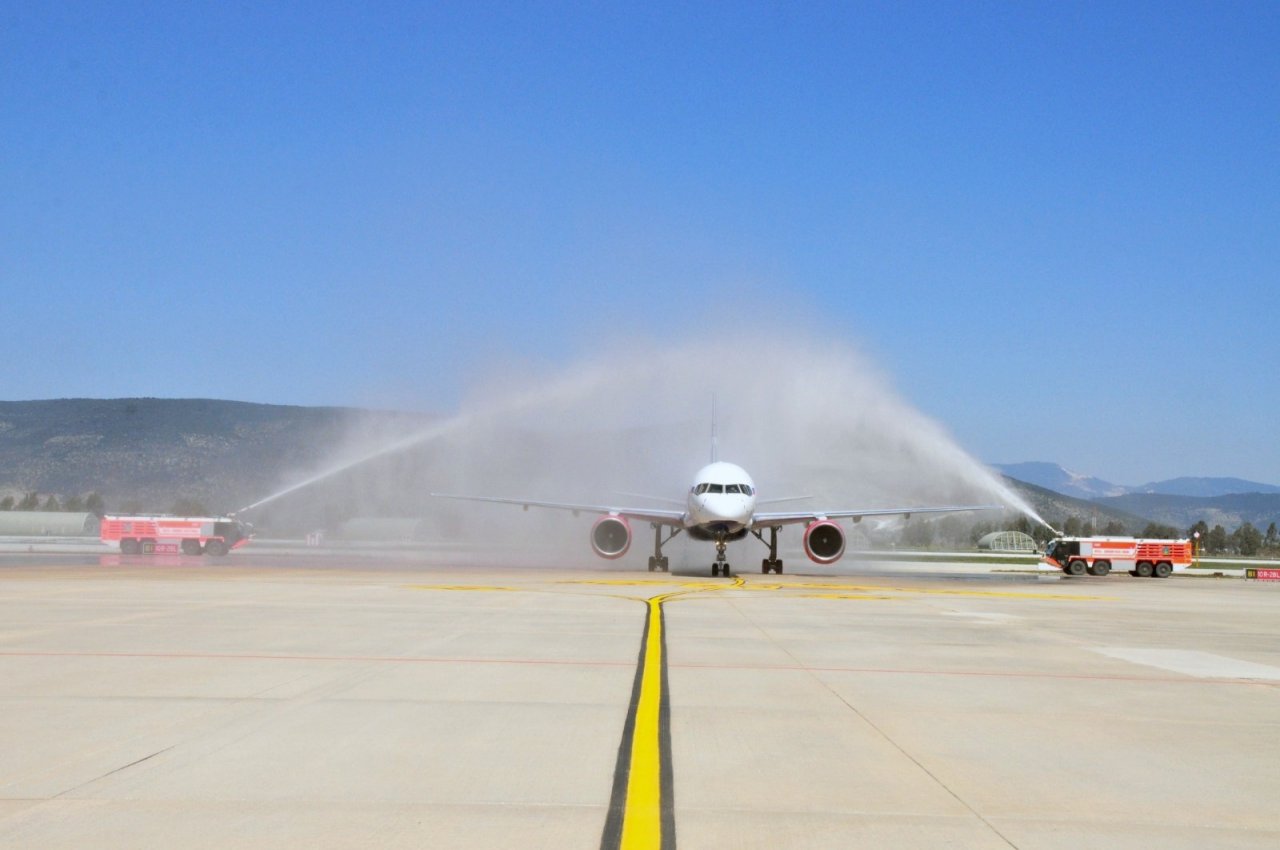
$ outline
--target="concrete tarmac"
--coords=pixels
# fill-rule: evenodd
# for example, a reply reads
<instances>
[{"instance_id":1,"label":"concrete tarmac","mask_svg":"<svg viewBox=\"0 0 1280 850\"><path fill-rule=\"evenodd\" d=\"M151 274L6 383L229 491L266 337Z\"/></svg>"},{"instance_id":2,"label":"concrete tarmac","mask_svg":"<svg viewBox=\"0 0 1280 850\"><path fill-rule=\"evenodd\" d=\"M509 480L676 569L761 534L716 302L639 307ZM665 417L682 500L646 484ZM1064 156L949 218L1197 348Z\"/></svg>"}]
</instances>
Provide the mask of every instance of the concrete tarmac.
<instances>
[{"instance_id":1,"label":"concrete tarmac","mask_svg":"<svg viewBox=\"0 0 1280 850\"><path fill-rule=\"evenodd\" d=\"M783 577L745 573L733 579L627 571L615 565L578 569L455 566L446 558L254 554L251 548L220 561L136 556L0 556L0 848L450 847L929 848L1275 848L1280 835L1280 586L1203 578L1054 580L858 563L833 572L795 561ZM648 832L643 796L621 794L650 761L670 771ZM641 654L649 609L661 611L660 663ZM663 700L662 730L646 731L642 683ZM626 838L608 833L611 805L620 822L640 824Z\"/></svg>"}]
</instances>

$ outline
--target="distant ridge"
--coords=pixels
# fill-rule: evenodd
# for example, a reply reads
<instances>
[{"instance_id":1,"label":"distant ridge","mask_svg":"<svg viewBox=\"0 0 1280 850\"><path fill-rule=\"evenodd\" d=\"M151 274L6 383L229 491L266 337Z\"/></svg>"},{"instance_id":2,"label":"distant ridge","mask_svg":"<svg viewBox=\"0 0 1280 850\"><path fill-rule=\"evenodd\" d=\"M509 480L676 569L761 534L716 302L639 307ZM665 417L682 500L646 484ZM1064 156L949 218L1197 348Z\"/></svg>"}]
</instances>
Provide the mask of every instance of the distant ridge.
<instances>
[{"instance_id":1,"label":"distant ridge","mask_svg":"<svg viewBox=\"0 0 1280 850\"><path fill-rule=\"evenodd\" d=\"M1122 496L1097 499L1095 503L1109 508L1142 514L1162 523L1185 529L1202 519L1211 527L1221 524L1228 532L1247 522L1264 531L1271 522L1280 523L1280 493L1249 493L1204 497L1181 496L1152 493L1132 493Z\"/></svg>"},{"instance_id":2,"label":"distant ridge","mask_svg":"<svg viewBox=\"0 0 1280 850\"><path fill-rule=\"evenodd\" d=\"M1130 488L1130 492L1159 494L1175 496L1202 497L1212 497L1251 493L1280 494L1280 486L1271 485L1239 478L1223 477L1180 477L1163 481L1149 483L1135 488Z\"/></svg>"},{"instance_id":3,"label":"distant ridge","mask_svg":"<svg viewBox=\"0 0 1280 850\"><path fill-rule=\"evenodd\" d=\"M1271 522L1280 522L1280 487L1244 479L1228 477L1181 477L1134 487L1113 484L1102 479L1070 472L1057 464L1046 462L1027 462L1015 464L996 464L995 468L1016 481L1022 481L1061 495L1084 500L1091 504L1184 529L1201 520L1232 530L1247 521L1264 530Z\"/></svg>"},{"instance_id":4,"label":"distant ridge","mask_svg":"<svg viewBox=\"0 0 1280 850\"><path fill-rule=\"evenodd\" d=\"M1008 464L993 464L994 468L1008 476L1061 494L1081 499L1121 495L1128 492L1128 488L1094 477L1070 471L1056 463L1044 462L1023 462Z\"/></svg>"},{"instance_id":5,"label":"distant ridge","mask_svg":"<svg viewBox=\"0 0 1280 850\"><path fill-rule=\"evenodd\" d=\"M1016 479L1079 498L1099 498L1119 496L1134 493L1150 493L1179 496L1210 497L1248 493L1280 493L1280 486L1232 477L1181 477L1134 486L1116 484L1094 476L1073 472L1056 463L1037 461L1006 464L994 464L993 468Z\"/></svg>"},{"instance_id":6,"label":"distant ridge","mask_svg":"<svg viewBox=\"0 0 1280 850\"><path fill-rule=\"evenodd\" d=\"M1059 529L1066 518L1071 517L1084 521L1091 521L1099 529L1112 522L1120 522L1125 528L1127 533L1136 534L1152 520L1143 514L1127 510L1121 506L1105 504L1098 501L1073 497L1035 484L1004 475L1003 479L1020 495L1047 521Z\"/></svg>"},{"instance_id":7,"label":"distant ridge","mask_svg":"<svg viewBox=\"0 0 1280 850\"><path fill-rule=\"evenodd\" d=\"M110 509L119 510L129 502L148 510L166 510L179 498L196 499L215 511L231 511L272 491L285 475L311 467L331 455L334 447L360 423L409 417L350 408L285 406L205 399L128 398L124 399L70 399L0 402L0 496L34 491L61 497L99 490Z\"/></svg>"}]
</instances>

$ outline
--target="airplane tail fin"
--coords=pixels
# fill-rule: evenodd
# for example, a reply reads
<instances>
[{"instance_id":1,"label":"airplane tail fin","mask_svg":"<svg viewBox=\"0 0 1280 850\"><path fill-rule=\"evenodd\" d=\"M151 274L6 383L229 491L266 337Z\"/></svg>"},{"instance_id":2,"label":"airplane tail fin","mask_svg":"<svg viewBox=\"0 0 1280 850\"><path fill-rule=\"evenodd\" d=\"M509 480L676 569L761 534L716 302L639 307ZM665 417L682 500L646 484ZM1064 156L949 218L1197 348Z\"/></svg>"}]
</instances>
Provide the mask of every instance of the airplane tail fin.
<instances>
[{"instance_id":1,"label":"airplane tail fin","mask_svg":"<svg viewBox=\"0 0 1280 850\"><path fill-rule=\"evenodd\" d=\"M716 397L713 392L712 399L711 440L710 449L710 462L714 463L718 461L717 419L716 414Z\"/></svg>"}]
</instances>

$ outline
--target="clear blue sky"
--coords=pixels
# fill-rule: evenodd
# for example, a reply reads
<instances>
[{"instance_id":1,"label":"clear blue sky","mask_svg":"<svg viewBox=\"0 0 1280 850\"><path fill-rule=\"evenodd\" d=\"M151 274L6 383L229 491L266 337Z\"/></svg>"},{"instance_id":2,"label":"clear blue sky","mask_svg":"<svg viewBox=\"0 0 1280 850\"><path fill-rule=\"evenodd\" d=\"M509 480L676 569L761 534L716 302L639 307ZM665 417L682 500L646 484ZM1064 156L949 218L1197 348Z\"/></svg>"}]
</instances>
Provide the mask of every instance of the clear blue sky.
<instances>
[{"instance_id":1,"label":"clear blue sky","mask_svg":"<svg viewBox=\"0 0 1280 850\"><path fill-rule=\"evenodd\" d=\"M1274 2L718 4L240 4L18 3L0 10L0 283L4 357L0 398L159 396L452 410L471 377L508 359L553 364L583 359L614 334L715 336L725 314L820 316L814 331L842 336L869 353L908 399L947 425L967 448L991 463L1043 458L1127 484L1190 473L1280 480L1280 4Z\"/></svg>"}]
</instances>

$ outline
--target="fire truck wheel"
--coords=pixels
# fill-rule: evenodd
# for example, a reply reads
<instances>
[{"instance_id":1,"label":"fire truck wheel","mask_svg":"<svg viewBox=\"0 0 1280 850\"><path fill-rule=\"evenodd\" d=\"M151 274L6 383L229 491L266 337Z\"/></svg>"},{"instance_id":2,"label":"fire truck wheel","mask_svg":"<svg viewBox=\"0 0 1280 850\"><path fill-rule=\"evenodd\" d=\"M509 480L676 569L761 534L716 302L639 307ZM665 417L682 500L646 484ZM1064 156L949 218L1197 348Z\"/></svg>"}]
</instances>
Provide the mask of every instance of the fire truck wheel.
<instances>
[{"instance_id":1,"label":"fire truck wheel","mask_svg":"<svg viewBox=\"0 0 1280 850\"><path fill-rule=\"evenodd\" d=\"M209 540L205 546L205 553L208 555L218 557L227 555L228 550L225 542L218 540Z\"/></svg>"},{"instance_id":2,"label":"fire truck wheel","mask_svg":"<svg viewBox=\"0 0 1280 850\"><path fill-rule=\"evenodd\" d=\"M1096 561L1089 570L1090 574L1095 576L1102 577L1109 574L1111 567L1110 562L1106 561Z\"/></svg>"},{"instance_id":3,"label":"fire truck wheel","mask_svg":"<svg viewBox=\"0 0 1280 850\"><path fill-rule=\"evenodd\" d=\"M140 553L140 544L136 539L126 538L121 540L120 547L122 554L132 555Z\"/></svg>"},{"instance_id":4,"label":"fire truck wheel","mask_svg":"<svg viewBox=\"0 0 1280 850\"><path fill-rule=\"evenodd\" d=\"M1084 574L1086 570L1086 563L1082 560L1073 560L1068 563L1066 570L1067 573L1074 576L1079 576Z\"/></svg>"},{"instance_id":5,"label":"fire truck wheel","mask_svg":"<svg viewBox=\"0 0 1280 850\"><path fill-rule=\"evenodd\" d=\"M1157 578L1167 578L1172 572L1172 567L1170 563L1166 562L1161 562L1155 565L1154 574Z\"/></svg>"},{"instance_id":6,"label":"fire truck wheel","mask_svg":"<svg viewBox=\"0 0 1280 850\"><path fill-rule=\"evenodd\" d=\"M198 540L189 538L181 541L181 549L184 555L197 556L201 554L202 550L201 546Z\"/></svg>"},{"instance_id":7,"label":"fire truck wheel","mask_svg":"<svg viewBox=\"0 0 1280 850\"><path fill-rule=\"evenodd\" d=\"M1153 565L1149 562L1142 561L1136 564L1135 572L1138 577L1151 577L1153 572Z\"/></svg>"}]
</instances>

